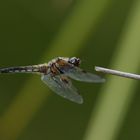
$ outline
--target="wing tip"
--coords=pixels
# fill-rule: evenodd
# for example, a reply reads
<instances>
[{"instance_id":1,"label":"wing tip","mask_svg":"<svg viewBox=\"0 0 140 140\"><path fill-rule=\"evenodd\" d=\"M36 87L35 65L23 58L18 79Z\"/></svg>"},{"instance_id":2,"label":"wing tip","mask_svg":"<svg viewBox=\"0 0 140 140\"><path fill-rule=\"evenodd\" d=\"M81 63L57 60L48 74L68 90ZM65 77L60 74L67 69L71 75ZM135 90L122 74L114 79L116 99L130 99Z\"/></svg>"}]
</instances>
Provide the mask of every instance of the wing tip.
<instances>
[{"instance_id":1,"label":"wing tip","mask_svg":"<svg viewBox=\"0 0 140 140\"><path fill-rule=\"evenodd\" d=\"M84 103L82 96L81 98L81 95L79 99L74 101L74 102L79 104L83 104L83 101Z\"/></svg>"},{"instance_id":2,"label":"wing tip","mask_svg":"<svg viewBox=\"0 0 140 140\"><path fill-rule=\"evenodd\" d=\"M106 79L102 78L100 79L100 83L102 83L106 82Z\"/></svg>"},{"instance_id":3,"label":"wing tip","mask_svg":"<svg viewBox=\"0 0 140 140\"><path fill-rule=\"evenodd\" d=\"M94 83L102 83L106 82L106 79L102 78L98 76L95 80L95 78L93 79L91 79L85 82Z\"/></svg>"},{"instance_id":4,"label":"wing tip","mask_svg":"<svg viewBox=\"0 0 140 140\"><path fill-rule=\"evenodd\" d=\"M83 99L81 99L81 100L76 103L80 104L83 104Z\"/></svg>"},{"instance_id":5,"label":"wing tip","mask_svg":"<svg viewBox=\"0 0 140 140\"><path fill-rule=\"evenodd\" d=\"M75 98L69 99L69 100L75 103L79 104L83 104L84 101L83 100L82 96L79 95L78 97L74 99Z\"/></svg>"},{"instance_id":6,"label":"wing tip","mask_svg":"<svg viewBox=\"0 0 140 140\"><path fill-rule=\"evenodd\" d=\"M106 82L106 79L101 77L97 75L96 76L95 80L93 77L93 82L98 83L102 83Z\"/></svg>"}]
</instances>

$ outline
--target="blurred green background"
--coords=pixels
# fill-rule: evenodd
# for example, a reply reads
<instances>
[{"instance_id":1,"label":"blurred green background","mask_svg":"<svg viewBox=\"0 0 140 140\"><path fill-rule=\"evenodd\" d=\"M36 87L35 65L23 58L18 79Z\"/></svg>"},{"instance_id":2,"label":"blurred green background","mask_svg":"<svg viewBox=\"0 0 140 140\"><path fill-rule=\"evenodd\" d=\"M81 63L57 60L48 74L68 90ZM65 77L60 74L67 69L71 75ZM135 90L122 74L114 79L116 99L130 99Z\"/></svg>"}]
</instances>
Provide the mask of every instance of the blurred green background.
<instances>
[{"instance_id":1,"label":"blurred green background","mask_svg":"<svg viewBox=\"0 0 140 140\"><path fill-rule=\"evenodd\" d=\"M15 0L11 1L0 1L0 67L38 64L47 62L53 58L59 56L69 57L74 56L80 57L82 61L81 67L87 70L95 73L94 66L101 66L139 74L140 66L140 17L140 1L138 0L77 0L43 0L37 1L29 0L19 1ZM103 75L107 79L105 84L91 84L73 81L74 84L82 95L84 99L84 104L79 105L64 99L52 92L47 86L43 84L38 75L22 74L15 74L11 75L0 75L0 139L3 140L133 140L140 140L140 131L140 89L138 85L138 81L116 77L115 76Z\"/></svg>"}]
</instances>

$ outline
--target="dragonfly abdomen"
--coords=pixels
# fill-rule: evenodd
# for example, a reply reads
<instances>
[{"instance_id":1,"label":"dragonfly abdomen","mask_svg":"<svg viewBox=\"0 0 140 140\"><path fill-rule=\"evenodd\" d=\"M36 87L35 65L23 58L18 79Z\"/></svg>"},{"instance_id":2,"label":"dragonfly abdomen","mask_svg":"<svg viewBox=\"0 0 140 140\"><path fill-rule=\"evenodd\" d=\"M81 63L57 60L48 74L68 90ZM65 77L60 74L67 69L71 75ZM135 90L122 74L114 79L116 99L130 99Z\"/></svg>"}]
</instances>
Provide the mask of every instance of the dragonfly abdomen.
<instances>
[{"instance_id":1,"label":"dragonfly abdomen","mask_svg":"<svg viewBox=\"0 0 140 140\"><path fill-rule=\"evenodd\" d=\"M22 66L16 67L2 68L0 69L0 73L28 73L39 72L40 68L39 70L39 66L35 65L36 66Z\"/></svg>"}]
</instances>

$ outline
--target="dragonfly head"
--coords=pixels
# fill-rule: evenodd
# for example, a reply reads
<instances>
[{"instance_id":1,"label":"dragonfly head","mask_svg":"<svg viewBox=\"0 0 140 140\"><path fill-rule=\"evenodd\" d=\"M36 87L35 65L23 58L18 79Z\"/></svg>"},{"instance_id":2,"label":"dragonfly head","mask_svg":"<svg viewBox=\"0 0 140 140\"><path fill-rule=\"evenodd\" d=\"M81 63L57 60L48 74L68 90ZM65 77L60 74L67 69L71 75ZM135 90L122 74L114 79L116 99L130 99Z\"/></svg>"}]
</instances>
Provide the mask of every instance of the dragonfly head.
<instances>
[{"instance_id":1,"label":"dragonfly head","mask_svg":"<svg viewBox=\"0 0 140 140\"><path fill-rule=\"evenodd\" d=\"M79 58L73 57L71 59L70 57L68 61L71 65L72 64L75 66L79 66L81 61Z\"/></svg>"}]
</instances>

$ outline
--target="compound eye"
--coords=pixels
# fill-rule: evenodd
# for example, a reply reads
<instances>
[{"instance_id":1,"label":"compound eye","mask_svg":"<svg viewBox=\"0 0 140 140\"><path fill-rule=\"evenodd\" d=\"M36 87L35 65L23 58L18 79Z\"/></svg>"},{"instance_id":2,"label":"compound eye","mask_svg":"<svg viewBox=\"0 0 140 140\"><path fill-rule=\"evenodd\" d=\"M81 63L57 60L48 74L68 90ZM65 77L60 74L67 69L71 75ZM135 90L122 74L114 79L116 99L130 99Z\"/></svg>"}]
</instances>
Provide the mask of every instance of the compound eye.
<instances>
[{"instance_id":1,"label":"compound eye","mask_svg":"<svg viewBox=\"0 0 140 140\"><path fill-rule=\"evenodd\" d=\"M70 59L71 64L72 63L75 63L76 62L76 58L74 57Z\"/></svg>"},{"instance_id":2,"label":"compound eye","mask_svg":"<svg viewBox=\"0 0 140 140\"><path fill-rule=\"evenodd\" d=\"M69 63L70 63L76 66L79 66L80 62L80 59L75 57L73 57L69 59Z\"/></svg>"}]
</instances>

